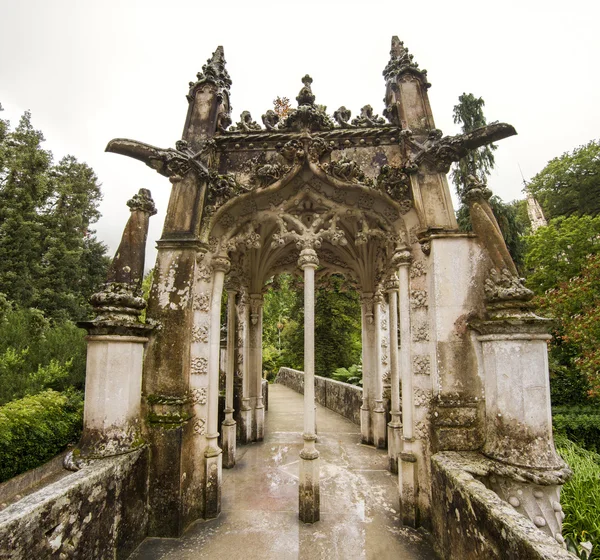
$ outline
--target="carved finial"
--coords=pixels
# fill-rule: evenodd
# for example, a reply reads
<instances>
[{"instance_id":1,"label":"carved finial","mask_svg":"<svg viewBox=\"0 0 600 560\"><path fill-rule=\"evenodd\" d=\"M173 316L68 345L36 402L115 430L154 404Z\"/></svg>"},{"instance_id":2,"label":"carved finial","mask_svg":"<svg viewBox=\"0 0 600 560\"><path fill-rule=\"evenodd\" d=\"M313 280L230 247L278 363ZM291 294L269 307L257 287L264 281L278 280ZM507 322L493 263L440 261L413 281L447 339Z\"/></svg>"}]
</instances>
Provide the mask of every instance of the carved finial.
<instances>
[{"instance_id":1,"label":"carved finial","mask_svg":"<svg viewBox=\"0 0 600 560\"><path fill-rule=\"evenodd\" d=\"M311 86L313 79L307 74L302 78L302 82L304 86L300 91L296 99L299 105L299 106L306 105L314 105L315 97L312 91Z\"/></svg>"},{"instance_id":2,"label":"carved finial","mask_svg":"<svg viewBox=\"0 0 600 560\"><path fill-rule=\"evenodd\" d=\"M223 89L228 91L232 83L231 79L225 67L226 62L224 56L224 51L222 46L218 46L212 56L202 68L202 72L198 72L196 82L190 82L190 91L187 97L190 102L194 97L195 91L201 84L208 83L212 83Z\"/></svg>"},{"instance_id":3,"label":"carved finial","mask_svg":"<svg viewBox=\"0 0 600 560\"><path fill-rule=\"evenodd\" d=\"M416 62L413 62L413 56L399 39L397 36L393 36L391 44L390 59L383 72L386 81L393 79L406 72L409 71L421 77L426 88L430 86L426 78L427 70L421 70Z\"/></svg>"},{"instance_id":4,"label":"carved finial","mask_svg":"<svg viewBox=\"0 0 600 560\"><path fill-rule=\"evenodd\" d=\"M149 190L143 188L127 202L127 206L130 208L131 212L140 211L147 214L151 216L155 215L157 212L153 199L151 198L151 194Z\"/></svg>"}]
</instances>

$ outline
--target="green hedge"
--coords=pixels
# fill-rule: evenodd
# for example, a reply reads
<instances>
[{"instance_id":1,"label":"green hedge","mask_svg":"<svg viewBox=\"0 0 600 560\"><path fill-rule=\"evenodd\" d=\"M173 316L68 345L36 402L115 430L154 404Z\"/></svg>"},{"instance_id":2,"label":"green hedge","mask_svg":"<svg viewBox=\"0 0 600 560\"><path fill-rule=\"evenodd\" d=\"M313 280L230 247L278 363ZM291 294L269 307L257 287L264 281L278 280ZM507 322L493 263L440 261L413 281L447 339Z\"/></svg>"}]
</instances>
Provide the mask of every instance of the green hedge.
<instances>
[{"instance_id":1,"label":"green hedge","mask_svg":"<svg viewBox=\"0 0 600 560\"><path fill-rule=\"evenodd\" d=\"M590 451L600 452L600 407L596 406L560 406L558 407L553 407L553 424L555 433L563 435Z\"/></svg>"},{"instance_id":2,"label":"green hedge","mask_svg":"<svg viewBox=\"0 0 600 560\"><path fill-rule=\"evenodd\" d=\"M83 414L83 401L82 394L74 391L59 392L52 390L47 390L40 393L10 402L0 407L0 482L11 478L16 475L41 465L62 451L68 444L77 442L81 434Z\"/></svg>"}]
</instances>

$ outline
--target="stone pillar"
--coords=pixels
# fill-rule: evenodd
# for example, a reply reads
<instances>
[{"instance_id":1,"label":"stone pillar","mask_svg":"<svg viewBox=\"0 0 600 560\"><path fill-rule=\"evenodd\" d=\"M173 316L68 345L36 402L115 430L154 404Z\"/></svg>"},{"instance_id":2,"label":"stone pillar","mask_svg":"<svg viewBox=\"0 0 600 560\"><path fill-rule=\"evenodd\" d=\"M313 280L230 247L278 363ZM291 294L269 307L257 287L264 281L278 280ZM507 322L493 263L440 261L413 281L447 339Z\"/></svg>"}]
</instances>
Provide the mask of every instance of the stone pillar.
<instances>
[{"instance_id":1,"label":"stone pillar","mask_svg":"<svg viewBox=\"0 0 600 560\"><path fill-rule=\"evenodd\" d=\"M254 395L254 418L252 430L252 441L262 441L264 436L264 406L262 392L262 326L263 298L262 294L250 294L250 310L251 324L250 329L251 345L250 368L250 395Z\"/></svg>"},{"instance_id":2,"label":"stone pillar","mask_svg":"<svg viewBox=\"0 0 600 560\"><path fill-rule=\"evenodd\" d=\"M246 287L242 288L238 300L237 310L238 338L238 352L237 361L240 374L242 378L242 390L241 407L239 416L240 420L240 440L243 445L252 441L252 409L250 399L250 327L250 312Z\"/></svg>"},{"instance_id":3,"label":"stone pillar","mask_svg":"<svg viewBox=\"0 0 600 560\"><path fill-rule=\"evenodd\" d=\"M400 407L400 374L398 354L398 297L399 283L395 273L388 280L385 285L389 300L389 322L390 344L391 406L391 420L388 424L388 453L390 464L390 471L396 474L398 473L398 456L402 449L402 427Z\"/></svg>"},{"instance_id":4,"label":"stone pillar","mask_svg":"<svg viewBox=\"0 0 600 560\"><path fill-rule=\"evenodd\" d=\"M561 532L562 510L560 503L560 487L571 473L555 450L553 439L549 379L547 343L552 337L547 333L548 321L534 316L474 322L472 326L481 334L478 338L482 348L483 370L485 380L486 414L484 454L498 462L486 482L498 495L534 522L539 528L563 543Z\"/></svg>"},{"instance_id":5,"label":"stone pillar","mask_svg":"<svg viewBox=\"0 0 600 560\"><path fill-rule=\"evenodd\" d=\"M405 525L416 527L418 523L417 494L418 490L417 475L418 474L415 451L413 377L411 358L410 305L409 267L411 260L411 254L407 251L401 251L394 261L398 267L400 336L400 363L402 387L402 419L403 431L402 442L403 450L399 455L398 470L402 518Z\"/></svg>"},{"instance_id":6,"label":"stone pillar","mask_svg":"<svg viewBox=\"0 0 600 560\"><path fill-rule=\"evenodd\" d=\"M374 407L372 416L373 426L373 442L376 447L382 449L386 449L386 438L387 434L386 423L386 412L383 403L383 369L381 359L381 326L383 298L383 294L378 290L375 298L374 315L374 323L375 345L373 354L374 362L372 370L374 391Z\"/></svg>"},{"instance_id":7,"label":"stone pillar","mask_svg":"<svg viewBox=\"0 0 600 560\"><path fill-rule=\"evenodd\" d=\"M144 268L146 241L150 216L157 213L149 191L141 189L128 203L131 213L123 233L120 245L108 271L107 280L102 290L92 296L91 301L98 315L93 321L81 322L79 326L88 330L86 378L83 433L76 453L68 455L67 464L69 468L77 469L81 461L126 453L143 445L141 400L144 347L153 328L149 325L139 323L139 317L146 304L142 298L141 285Z\"/></svg>"},{"instance_id":8,"label":"stone pillar","mask_svg":"<svg viewBox=\"0 0 600 560\"><path fill-rule=\"evenodd\" d=\"M300 455L299 490L299 518L305 523L313 523L319 520L320 515L319 472L319 453L316 449L314 381L314 336L315 324L314 320L315 288L314 274L319 262L314 249L302 249L298 263L304 274L304 431L303 435L304 445Z\"/></svg>"},{"instance_id":9,"label":"stone pillar","mask_svg":"<svg viewBox=\"0 0 600 560\"><path fill-rule=\"evenodd\" d=\"M227 322L227 349L226 372L226 385L225 418L222 424L223 460L223 466L226 468L231 468L235 466L236 456L236 423L233 417L234 410L233 403L234 383L236 336L236 301L237 291L232 289L228 289Z\"/></svg>"},{"instance_id":10,"label":"stone pillar","mask_svg":"<svg viewBox=\"0 0 600 560\"><path fill-rule=\"evenodd\" d=\"M218 410L219 388L220 326L221 299L225 274L229 269L230 264L228 257L220 256L212 259L211 263L214 271L210 310L210 319L209 342L210 340L208 371L208 414L206 432L207 447L205 451L205 518L215 518L220 514L221 502L222 452L218 445Z\"/></svg>"},{"instance_id":11,"label":"stone pillar","mask_svg":"<svg viewBox=\"0 0 600 560\"><path fill-rule=\"evenodd\" d=\"M371 366L372 360L371 352L372 341L373 315L373 293L363 292L361 295L361 328L362 350L363 378L363 393L360 417L361 425L361 440L363 444L373 443L373 429L371 421L370 404L370 399L372 398L370 385L372 380Z\"/></svg>"}]
</instances>

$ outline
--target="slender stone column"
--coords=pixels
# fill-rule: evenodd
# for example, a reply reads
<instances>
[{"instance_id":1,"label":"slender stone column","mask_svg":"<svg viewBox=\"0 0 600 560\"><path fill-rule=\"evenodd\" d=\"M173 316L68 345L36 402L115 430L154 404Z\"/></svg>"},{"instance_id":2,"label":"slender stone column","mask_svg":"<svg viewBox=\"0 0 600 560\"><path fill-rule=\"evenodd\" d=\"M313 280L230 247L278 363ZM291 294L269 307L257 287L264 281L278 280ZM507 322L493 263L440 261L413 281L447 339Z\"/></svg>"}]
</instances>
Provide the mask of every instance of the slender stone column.
<instances>
[{"instance_id":1,"label":"slender stone column","mask_svg":"<svg viewBox=\"0 0 600 560\"><path fill-rule=\"evenodd\" d=\"M250 386L254 385L253 390L255 395L254 417L254 421L252 433L254 441L262 441L264 436L264 406L262 394L262 326L263 298L262 294L250 294L251 320L251 334L252 340L251 349Z\"/></svg>"},{"instance_id":2,"label":"slender stone column","mask_svg":"<svg viewBox=\"0 0 600 560\"><path fill-rule=\"evenodd\" d=\"M222 424L223 460L223 466L226 468L231 468L235 466L236 457L236 423L233 417L234 410L233 403L235 361L236 317L236 301L237 291L232 289L228 289L227 326L227 350L226 373L226 387L225 418Z\"/></svg>"},{"instance_id":3,"label":"slender stone column","mask_svg":"<svg viewBox=\"0 0 600 560\"><path fill-rule=\"evenodd\" d=\"M242 394L240 414L240 439L241 443L245 444L252 441L252 408L250 402L250 340L249 342L250 331L249 327L250 321L250 316L247 289L242 287L238 300L237 312L238 318L238 365L242 379Z\"/></svg>"},{"instance_id":4,"label":"slender stone column","mask_svg":"<svg viewBox=\"0 0 600 560\"><path fill-rule=\"evenodd\" d=\"M417 500L417 489L418 491L416 456L414 452L414 417L413 384L410 343L410 300L409 267L412 258L408 251L402 251L397 256L395 260L398 267L399 295L400 337L401 342L400 351L400 362L402 386L402 413L403 435L402 440L403 450L399 455L398 469L402 518L405 525L414 526L418 525Z\"/></svg>"},{"instance_id":5,"label":"slender stone column","mask_svg":"<svg viewBox=\"0 0 600 560\"><path fill-rule=\"evenodd\" d=\"M319 263L316 253L313 249L302 249L298 263L304 274L304 432L303 436L304 446L300 454L299 493L299 514L300 520L306 523L313 523L319 520L320 514L319 475L319 453L316 449L314 382L314 328L315 283L314 276Z\"/></svg>"},{"instance_id":6,"label":"slender stone column","mask_svg":"<svg viewBox=\"0 0 600 560\"><path fill-rule=\"evenodd\" d=\"M362 292L361 297L361 327L362 349L363 379L363 393L360 417L361 429L361 440L363 444L368 444L373 442L371 417L370 412L370 402L371 394L370 387L372 375L371 372L371 355L370 332L373 322L373 293Z\"/></svg>"},{"instance_id":7,"label":"slender stone column","mask_svg":"<svg viewBox=\"0 0 600 560\"><path fill-rule=\"evenodd\" d=\"M212 259L211 263L214 270L213 285L210 308L210 339L208 374L208 407L207 430L206 436L207 446L205 453L205 518L216 518L220 513L222 466L222 452L218 445L218 414L219 380L220 334L220 320L221 300L225 274L229 269L230 265L228 257L220 256Z\"/></svg>"},{"instance_id":8,"label":"slender stone column","mask_svg":"<svg viewBox=\"0 0 600 560\"><path fill-rule=\"evenodd\" d=\"M402 427L400 407L400 375L398 351L398 295L399 283L396 274L393 274L387 281L385 285L389 300L389 317L390 351L391 389L391 420L388 424L388 454L390 462L390 471L394 473L398 473L398 456L402 449L401 431Z\"/></svg>"},{"instance_id":9,"label":"slender stone column","mask_svg":"<svg viewBox=\"0 0 600 560\"><path fill-rule=\"evenodd\" d=\"M384 449L386 446L386 413L383 404L383 369L381 361L381 327L383 295L379 290L375 296L374 317L375 337L374 360L374 367L371 369L374 377L374 399L373 422L373 434L374 444L377 448Z\"/></svg>"}]
</instances>

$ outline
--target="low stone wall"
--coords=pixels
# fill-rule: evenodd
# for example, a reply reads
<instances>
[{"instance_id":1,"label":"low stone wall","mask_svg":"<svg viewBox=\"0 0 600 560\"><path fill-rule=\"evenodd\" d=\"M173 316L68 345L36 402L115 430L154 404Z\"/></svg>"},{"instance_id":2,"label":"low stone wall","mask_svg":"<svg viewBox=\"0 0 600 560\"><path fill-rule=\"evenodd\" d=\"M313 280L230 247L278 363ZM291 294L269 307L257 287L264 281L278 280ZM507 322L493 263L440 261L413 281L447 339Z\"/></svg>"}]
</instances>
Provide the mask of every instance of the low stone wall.
<instances>
[{"instance_id":1,"label":"low stone wall","mask_svg":"<svg viewBox=\"0 0 600 560\"><path fill-rule=\"evenodd\" d=\"M442 452L432 456L432 503L437 504L432 509L433 532L436 551L441 559L481 560L573 560L575 556L567 552L552 538L540 530L529 520L516 511L493 491L488 489L467 470L477 457L475 453Z\"/></svg>"},{"instance_id":2,"label":"low stone wall","mask_svg":"<svg viewBox=\"0 0 600 560\"><path fill-rule=\"evenodd\" d=\"M317 403L341 415L356 424L360 426L360 408L362 404L362 388L349 384L318 376L315 376L315 399ZM288 387L301 394L304 394L304 372L288 368L280 368L277 376L275 382Z\"/></svg>"},{"instance_id":3,"label":"low stone wall","mask_svg":"<svg viewBox=\"0 0 600 560\"><path fill-rule=\"evenodd\" d=\"M127 558L146 536L147 522L146 493L148 451L144 449L132 453L102 460L69 475L21 499L0 512L0 559L49 558L110 560Z\"/></svg>"}]
</instances>

